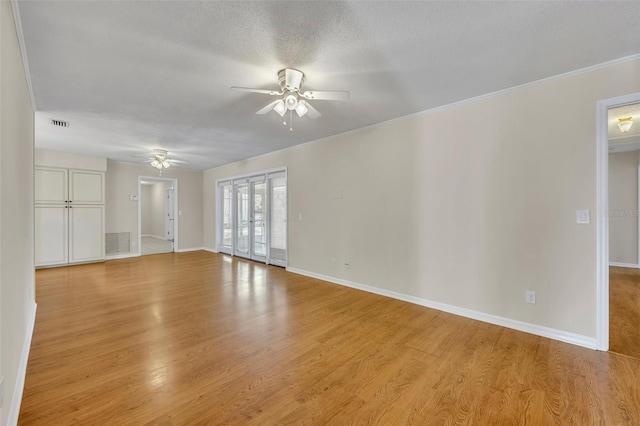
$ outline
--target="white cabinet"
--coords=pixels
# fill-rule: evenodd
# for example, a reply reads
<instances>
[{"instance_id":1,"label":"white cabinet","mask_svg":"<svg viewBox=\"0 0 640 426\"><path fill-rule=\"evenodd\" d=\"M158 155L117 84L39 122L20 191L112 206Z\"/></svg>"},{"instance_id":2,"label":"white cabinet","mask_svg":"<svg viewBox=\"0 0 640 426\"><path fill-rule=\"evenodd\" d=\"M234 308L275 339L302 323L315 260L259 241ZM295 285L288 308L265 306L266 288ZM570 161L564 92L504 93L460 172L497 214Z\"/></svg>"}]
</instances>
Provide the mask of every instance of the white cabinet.
<instances>
[{"instance_id":1,"label":"white cabinet","mask_svg":"<svg viewBox=\"0 0 640 426\"><path fill-rule=\"evenodd\" d=\"M35 167L35 203L66 203L68 200L68 182L67 184L68 173L68 169L48 168Z\"/></svg>"},{"instance_id":2,"label":"white cabinet","mask_svg":"<svg viewBox=\"0 0 640 426\"><path fill-rule=\"evenodd\" d=\"M104 228L104 172L46 167L36 167L35 174L35 266L48 266L104 260L105 255Z\"/></svg>"},{"instance_id":3,"label":"white cabinet","mask_svg":"<svg viewBox=\"0 0 640 426\"><path fill-rule=\"evenodd\" d=\"M36 266L44 266L62 264L68 263L68 206L58 205L36 204L35 209L35 262Z\"/></svg>"},{"instance_id":4,"label":"white cabinet","mask_svg":"<svg viewBox=\"0 0 640 426\"><path fill-rule=\"evenodd\" d=\"M96 205L73 205L69 207L69 263L94 261L104 259L104 251L105 247L104 238L104 206Z\"/></svg>"}]
</instances>

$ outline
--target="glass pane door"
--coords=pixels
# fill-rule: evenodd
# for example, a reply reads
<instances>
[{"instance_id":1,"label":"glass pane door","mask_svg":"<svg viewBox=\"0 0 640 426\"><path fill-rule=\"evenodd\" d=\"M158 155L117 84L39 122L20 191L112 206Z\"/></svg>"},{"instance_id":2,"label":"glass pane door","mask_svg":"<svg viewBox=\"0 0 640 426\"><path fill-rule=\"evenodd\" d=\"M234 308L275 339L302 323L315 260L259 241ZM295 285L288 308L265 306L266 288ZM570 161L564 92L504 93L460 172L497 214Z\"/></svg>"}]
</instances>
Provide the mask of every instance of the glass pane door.
<instances>
[{"instance_id":1,"label":"glass pane door","mask_svg":"<svg viewBox=\"0 0 640 426\"><path fill-rule=\"evenodd\" d=\"M252 180L251 184L252 202L251 210L252 214L251 223L251 258L262 262L266 261L267 251L267 241L266 218L267 207L266 190L266 182L263 176L262 180Z\"/></svg>"},{"instance_id":2,"label":"glass pane door","mask_svg":"<svg viewBox=\"0 0 640 426\"><path fill-rule=\"evenodd\" d=\"M236 210L235 214L236 220L235 249L235 255L246 257L250 256L249 250L250 238L249 232L250 228L249 191L249 187L248 183L236 183L234 187L236 199Z\"/></svg>"},{"instance_id":3,"label":"glass pane door","mask_svg":"<svg viewBox=\"0 0 640 426\"><path fill-rule=\"evenodd\" d=\"M286 174L283 172L269 175L270 196L269 201L270 236L269 243L269 263L281 266L286 266L287 258L287 207Z\"/></svg>"},{"instance_id":4,"label":"glass pane door","mask_svg":"<svg viewBox=\"0 0 640 426\"><path fill-rule=\"evenodd\" d=\"M232 217L233 219L232 196L233 192L231 182L221 185L221 204L222 224L220 231L221 235L219 251L228 254L232 254L233 244L233 224Z\"/></svg>"}]
</instances>

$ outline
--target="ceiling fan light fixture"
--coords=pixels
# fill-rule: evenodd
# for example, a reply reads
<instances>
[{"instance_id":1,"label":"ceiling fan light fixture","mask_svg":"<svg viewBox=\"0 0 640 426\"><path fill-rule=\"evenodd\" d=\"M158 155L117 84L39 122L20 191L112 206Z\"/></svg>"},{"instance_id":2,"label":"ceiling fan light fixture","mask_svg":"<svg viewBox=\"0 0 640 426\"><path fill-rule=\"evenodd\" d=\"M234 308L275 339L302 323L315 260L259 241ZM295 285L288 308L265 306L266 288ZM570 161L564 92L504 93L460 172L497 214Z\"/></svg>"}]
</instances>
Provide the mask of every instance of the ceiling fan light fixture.
<instances>
[{"instance_id":1,"label":"ceiling fan light fixture","mask_svg":"<svg viewBox=\"0 0 640 426\"><path fill-rule=\"evenodd\" d=\"M632 117L627 117L623 118L619 118L618 121L619 121L617 124L621 132L626 133L628 132L633 124Z\"/></svg>"},{"instance_id":2,"label":"ceiling fan light fixture","mask_svg":"<svg viewBox=\"0 0 640 426\"><path fill-rule=\"evenodd\" d=\"M284 101L288 110L293 110L297 107L298 103L297 97L293 94L290 94L285 97Z\"/></svg>"},{"instance_id":3,"label":"ceiling fan light fixture","mask_svg":"<svg viewBox=\"0 0 640 426\"><path fill-rule=\"evenodd\" d=\"M171 164L168 160L164 160L161 165L165 168L169 168Z\"/></svg>"},{"instance_id":4,"label":"ceiling fan light fixture","mask_svg":"<svg viewBox=\"0 0 640 426\"><path fill-rule=\"evenodd\" d=\"M281 116L283 116L284 115L287 109L283 100L279 100L275 105L273 110Z\"/></svg>"},{"instance_id":5,"label":"ceiling fan light fixture","mask_svg":"<svg viewBox=\"0 0 640 426\"><path fill-rule=\"evenodd\" d=\"M157 160L159 159L155 159L151 162L151 166L157 168L160 164L161 163Z\"/></svg>"},{"instance_id":6,"label":"ceiling fan light fixture","mask_svg":"<svg viewBox=\"0 0 640 426\"><path fill-rule=\"evenodd\" d=\"M295 109L296 112L299 117L303 117L308 111L308 109L304 102L299 102Z\"/></svg>"}]
</instances>

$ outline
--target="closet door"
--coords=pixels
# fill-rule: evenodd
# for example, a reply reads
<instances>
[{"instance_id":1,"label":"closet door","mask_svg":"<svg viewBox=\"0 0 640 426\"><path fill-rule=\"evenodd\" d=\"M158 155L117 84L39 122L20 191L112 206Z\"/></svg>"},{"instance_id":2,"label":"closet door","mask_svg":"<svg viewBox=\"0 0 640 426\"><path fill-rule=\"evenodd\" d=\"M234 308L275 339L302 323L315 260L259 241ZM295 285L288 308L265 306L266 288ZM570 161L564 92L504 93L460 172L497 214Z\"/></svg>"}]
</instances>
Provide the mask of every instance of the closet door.
<instances>
[{"instance_id":1,"label":"closet door","mask_svg":"<svg viewBox=\"0 0 640 426\"><path fill-rule=\"evenodd\" d=\"M104 206L93 205L73 205L68 208L69 214L69 262L85 262L103 259L105 255L104 230Z\"/></svg>"},{"instance_id":2,"label":"closet door","mask_svg":"<svg viewBox=\"0 0 640 426\"><path fill-rule=\"evenodd\" d=\"M69 170L69 177L70 182L69 187L69 201L75 204L104 204L104 172L98 172L78 170Z\"/></svg>"},{"instance_id":3,"label":"closet door","mask_svg":"<svg viewBox=\"0 0 640 426\"><path fill-rule=\"evenodd\" d=\"M64 264L68 262L68 209L66 205L55 205L37 204L35 207L35 267Z\"/></svg>"},{"instance_id":4,"label":"closet door","mask_svg":"<svg viewBox=\"0 0 640 426\"><path fill-rule=\"evenodd\" d=\"M67 183L68 173L67 169L63 169L43 167L36 167L34 175L35 183L35 203L58 204L66 203L68 200L68 185Z\"/></svg>"}]
</instances>

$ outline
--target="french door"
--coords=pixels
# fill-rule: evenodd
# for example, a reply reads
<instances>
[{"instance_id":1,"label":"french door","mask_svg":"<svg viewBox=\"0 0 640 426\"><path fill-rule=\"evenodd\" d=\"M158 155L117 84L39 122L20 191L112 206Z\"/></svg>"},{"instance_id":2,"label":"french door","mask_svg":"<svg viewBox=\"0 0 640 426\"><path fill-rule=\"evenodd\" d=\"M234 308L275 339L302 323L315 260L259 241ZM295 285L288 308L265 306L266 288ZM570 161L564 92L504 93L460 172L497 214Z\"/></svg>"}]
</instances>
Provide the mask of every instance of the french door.
<instances>
[{"instance_id":1,"label":"french door","mask_svg":"<svg viewBox=\"0 0 640 426\"><path fill-rule=\"evenodd\" d=\"M267 220L266 215L267 209L266 176L263 175L234 181L234 192L236 201L235 206L235 244L234 255L243 257L262 262L266 262L267 254L267 233L266 224Z\"/></svg>"},{"instance_id":2,"label":"french door","mask_svg":"<svg viewBox=\"0 0 640 426\"><path fill-rule=\"evenodd\" d=\"M217 218L218 251L253 260L282 266L286 266L286 173L282 172L263 174L218 183L218 199L219 206Z\"/></svg>"}]
</instances>

